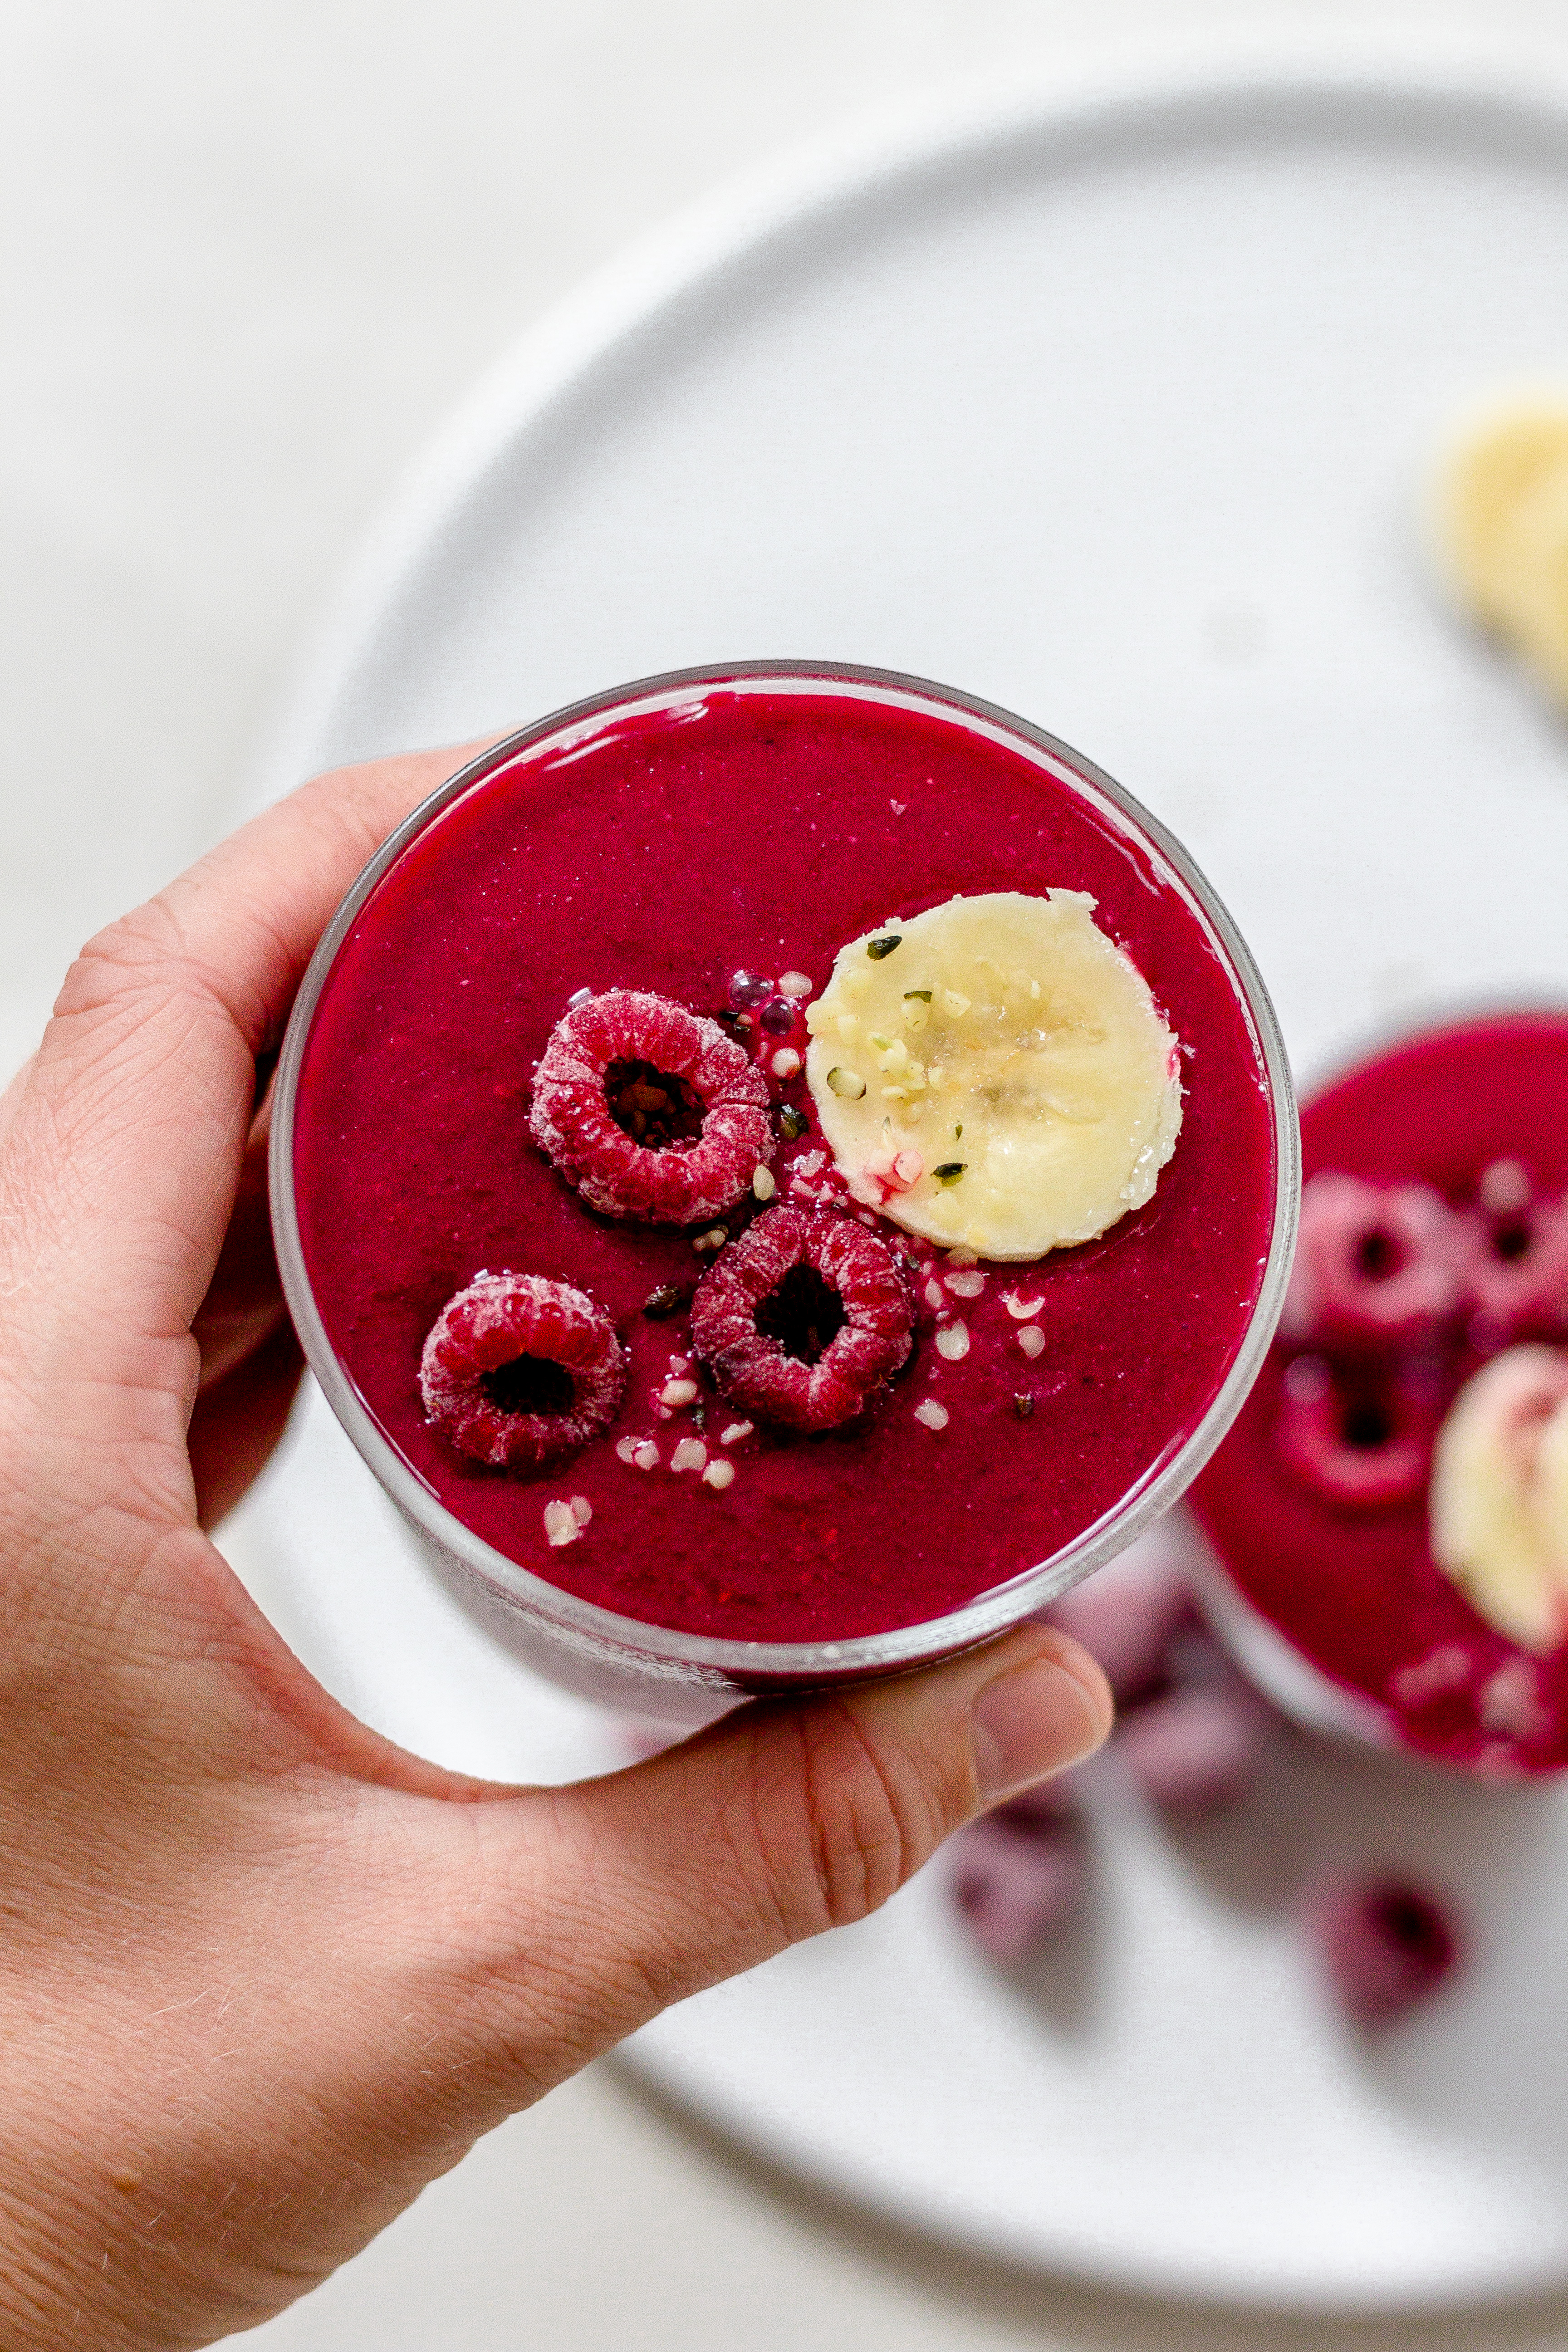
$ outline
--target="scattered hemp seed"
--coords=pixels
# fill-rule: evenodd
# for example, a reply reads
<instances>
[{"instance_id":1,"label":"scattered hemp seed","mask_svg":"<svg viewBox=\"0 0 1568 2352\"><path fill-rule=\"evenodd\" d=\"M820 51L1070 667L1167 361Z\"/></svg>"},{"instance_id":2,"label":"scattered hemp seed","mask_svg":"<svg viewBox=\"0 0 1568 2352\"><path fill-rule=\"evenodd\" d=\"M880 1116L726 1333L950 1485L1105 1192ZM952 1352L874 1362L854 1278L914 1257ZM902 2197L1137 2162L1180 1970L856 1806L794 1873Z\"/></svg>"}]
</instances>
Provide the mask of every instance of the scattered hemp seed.
<instances>
[{"instance_id":1,"label":"scattered hemp seed","mask_svg":"<svg viewBox=\"0 0 1568 2352\"><path fill-rule=\"evenodd\" d=\"M1047 1342L1045 1334L1037 1324L1030 1323L1022 1328L1017 1334L1017 1343L1022 1352L1031 1360L1037 1359L1044 1351Z\"/></svg>"},{"instance_id":2,"label":"scattered hemp seed","mask_svg":"<svg viewBox=\"0 0 1568 2352\"><path fill-rule=\"evenodd\" d=\"M653 1290L645 1300L641 1312L648 1318L658 1320L668 1319L682 1310L690 1303L694 1288L691 1284L666 1284Z\"/></svg>"},{"instance_id":3,"label":"scattered hemp seed","mask_svg":"<svg viewBox=\"0 0 1568 2352\"><path fill-rule=\"evenodd\" d=\"M779 1123L781 1133L784 1139L791 1141L798 1139L806 1133L808 1123L803 1112L792 1105L785 1105L779 1114Z\"/></svg>"},{"instance_id":4,"label":"scattered hemp seed","mask_svg":"<svg viewBox=\"0 0 1568 2352\"><path fill-rule=\"evenodd\" d=\"M721 1225L716 1225L693 1239L691 1246L697 1254L710 1254L722 1248L730 1238L728 1229Z\"/></svg>"},{"instance_id":5,"label":"scattered hemp seed","mask_svg":"<svg viewBox=\"0 0 1568 2352\"><path fill-rule=\"evenodd\" d=\"M760 1163L754 1170L752 1181L752 1192L759 1202L765 1202L773 1199L776 1192L776 1181L771 1171Z\"/></svg>"},{"instance_id":6,"label":"scattered hemp seed","mask_svg":"<svg viewBox=\"0 0 1568 2352\"><path fill-rule=\"evenodd\" d=\"M901 934L887 934L868 941L867 954L873 961L880 961L892 953L901 943Z\"/></svg>"},{"instance_id":7,"label":"scattered hemp seed","mask_svg":"<svg viewBox=\"0 0 1568 2352\"><path fill-rule=\"evenodd\" d=\"M904 992L904 1001L909 1002L916 1000L929 1005L932 997L932 991L929 989L917 989Z\"/></svg>"},{"instance_id":8,"label":"scattered hemp seed","mask_svg":"<svg viewBox=\"0 0 1568 2352\"><path fill-rule=\"evenodd\" d=\"M547 1543L553 1548L560 1548L580 1538L583 1530L570 1501L553 1499L545 1505L542 1515Z\"/></svg>"},{"instance_id":9,"label":"scattered hemp seed","mask_svg":"<svg viewBox=\"0 0 1568 2352\"><path fill-rule=\"evenodd\" d=\"M1016 1417L1021 1421L1031 1417L1035 1408L1035 1398L1032 1392L1016 1392L1013 1399L1013 1408Z\"/></svg>"},{"instance_id":10,"label":"scattered hemp seed","mask_svg":"<svg viewBox=\"0 0 1568 2352\"><path fill-rule=\"evenodd\" d=\"M913 1418L932 1431L939 1431L947 1427L950 1418L947 1409L935 1400L928 1397L914 1408Z\"/></svg>"},{"instance_id":11,"label":"scattered hemp seed","mask_svg":"<svg viewBox=\"0 0 1568 2352\"><path fill-rule=\"evenodd\" d=\"M845 1069L840 1066L835 1066L827 1074L827 1084L831 1091L847 1099L860 1099L866 1093L866 1080L855 1073Z\"/></svg>"},{"instance_id":12,"label":"scattered hemp seed","mask_svg":"<svg viewBox=\"0 0 1568 2352\"><path fill-rule=\"evenodd\" d=\"M731 1484L735 1476L735 1469L732 1463L721 1459L709 1462L702 1471L702 1481L712 1489L721 1491Z\"/></svg>"},{"instance_id":13,"label":"scattered hemp seed","mask_svg":"<svg viewBox=\"0 0 1568 2352\"><path fill-rule=\"evenodd\" d=\"M952 1187L965 1172L967 1163L953 1161L940 1164L933 1169L932 1173L935 1180L946 1187Z\"/></svg>"}]
</instances>

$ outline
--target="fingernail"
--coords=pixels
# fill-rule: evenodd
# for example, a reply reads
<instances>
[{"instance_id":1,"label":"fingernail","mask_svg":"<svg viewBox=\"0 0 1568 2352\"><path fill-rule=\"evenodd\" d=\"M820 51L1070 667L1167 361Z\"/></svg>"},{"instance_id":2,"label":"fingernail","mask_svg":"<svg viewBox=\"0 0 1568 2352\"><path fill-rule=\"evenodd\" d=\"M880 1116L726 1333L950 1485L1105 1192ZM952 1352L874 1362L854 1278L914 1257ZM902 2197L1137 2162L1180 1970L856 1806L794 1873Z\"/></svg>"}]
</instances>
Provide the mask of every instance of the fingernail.
<instances>
[{"instance_id":1,"label":"fingernail","mask_svg":"<svg viewBox=\"0 0 1568 2352\"><path fill-rule=\"evenodd\" d=\"M1039 1656L1000 1675L978 1692L972 1707L972 1744L977 1785L983 1801L992 1803L1081 1759L1100 1746L1107 1727L1100 1701L1066 1667L1050 1656Z\"/></svg>"}]
</instances>

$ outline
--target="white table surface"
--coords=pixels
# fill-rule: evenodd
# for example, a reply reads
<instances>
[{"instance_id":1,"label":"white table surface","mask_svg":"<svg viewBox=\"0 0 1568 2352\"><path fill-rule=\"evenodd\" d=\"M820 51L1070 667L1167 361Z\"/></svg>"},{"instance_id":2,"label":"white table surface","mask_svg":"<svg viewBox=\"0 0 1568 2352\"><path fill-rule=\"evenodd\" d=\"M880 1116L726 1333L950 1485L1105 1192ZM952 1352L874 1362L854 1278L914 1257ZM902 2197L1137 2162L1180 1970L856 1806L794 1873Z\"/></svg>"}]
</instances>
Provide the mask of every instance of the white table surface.
<instances>
[{"instance_id":1,"label":"white table surface","mask_svg":"<svg viewBox=\"0 0 1568 2352\"><path fill-rule=\"evenodd\" d=\"M771 150L813 136L876 101L965 73L1291 29L1487 43L1568 62L1568 12L1560 0L1409 0L1370 12L1352 0L271 0L264 10L216 10L197 0L80 1L65 9L31 0L9 12L0 103L0 501L8 560L0 572L0 647L9 765L0 805L0 1069L26 1053L74 947L216 838L243 792L299 636L388 484L479 369L553 298L636 233ZM1568 2301L1523 2312L1363 2326L1184 2313L1000 2272L898 2237L738 2161L599 2067L494 2137L321 2294L247 2340L300 2352L573 2347L573 2352L710 2352L855 2343L866 2352L1014 2347L1078 2352L1510 2352L1568 2346Z\"/></svg>"}]
</instances>

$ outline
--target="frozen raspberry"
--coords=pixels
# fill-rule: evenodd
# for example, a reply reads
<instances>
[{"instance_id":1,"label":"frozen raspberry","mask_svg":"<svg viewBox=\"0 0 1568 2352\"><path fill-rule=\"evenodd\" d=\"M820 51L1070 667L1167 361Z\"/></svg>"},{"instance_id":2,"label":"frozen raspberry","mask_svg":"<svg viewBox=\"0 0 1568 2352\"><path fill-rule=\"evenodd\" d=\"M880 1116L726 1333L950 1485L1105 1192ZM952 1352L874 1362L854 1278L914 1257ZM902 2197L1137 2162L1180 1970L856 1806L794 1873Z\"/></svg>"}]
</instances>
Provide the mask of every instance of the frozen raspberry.
<instances>
[{"instance_id":1,"label":"frozen raspberry","mask_svg":"<svg viewBox=\"0 0 1568 2352\"><path fill-rule=\"evenodd\" d=\"M570 1009L552 1033L534 1080L531 1124L534 1140L590 1207L608 1215L683 1226L713 1218L750 1192L756 1169L771 1160L774 1151L765 1081L744 1052L714 1023L656 995L614 990Z\"/></svg>"},{"instance_id":2,"label":"frozen raspberry","mask_svg":"<svg viewBox=\"0 0 1568 2352\"><path fill-rule=\"evenodd\" d=\"M1061 1771L1022 1790L985 1817L1035 1833L1048 1833L1074 1821L1079 1815L1079 1800L1070 1771Z\"/></svg>"},{"instance_id":3,"label":"frozen raspberry","mask_svg":"<svg viewBox=\"0 0 1568 2352\"><path fill-rule=\"evenodd\" d=\"M691 1343L725 1395L749 1412L800 1430L821 1431L854 1418L906 1360L912 1345L912 1313L899 1260L876 1234L851 1219L779 1207L762 1215L701 1278L691 1307Z\"/></svg>"},{"instance_id":4,"label":"frozen raspberry","mask_svg":"<svg viewBox=\"0 0 1568 2352\"><path fill-rule=\"evenodd\" d=\"M1145 1796L1169 1812L1205 1812L1238 1801L1251 1786L1261 1765L1268 1718L1267 1711L1243 1686L1174 1689L1126 1715L1117 1729L1117 1750Z\"/></svg>"},{"instance_id":5,"label":"frozen raspberry","mask_svg":"<svg viewBox=\"0 0 1568 2352\"><path fill-rule=\"evenodd\" d=\"M1310 1346L1373 1352L1417 1346L1436 1337L1459 1306L1458 1241L1455 1217L1439 1197L1423 1185L1378 1186L1339 1172L1314 1175L1303 1191L1298 1251L1281 1325L1284 1337Z\"/></svg>"},{"instance_id":6,"label":"frozen raspberry","mask_svg":"<svg viewBox=\"0 0 1568 2352\"><path fill-rule=\"evenodd\" d=\"M1434 1995L1462 1958L1462 1937L1453 1916L1436 1896L1417 1885L1391 1874L1336 1882L1319 1889L1310 1907L1310 1920L1333 1989L1350 2017L1363 2026L1385 2025Z\"/></svg>"},{"instance_id":7,"label":"frozen raspberry","mask_svg":"<svg viewBox=\"0 0 1568 2352\"><path fill-rule=\"evenodd\" d=\"M1050 1607L1047 1618L1084 1644L1101 1664L1119 1705L1137 1700L1166 1677L1168 1648L1178 1633L1194 1621L1194 1606L1182 1568L1170 1552L1153 1554L1146 1566L1130 1554L1066 1594Z\"/></svg>"},{"instance_id":8,"label":"frozen raspberry","mask_svg":"<svg viewBox=\"0 0 1568 2352\"><path fill-rule=\"evenodd\" d=\"M545 1465L575 1448L610 1423L626 1378L626 1360L609 1317L581 1291L561 1281L509 1272L482 1273L445 1305L425 1343L419 1381L428 1420L461 1452L490 1465L521 1471Z\"/></svg>"},{"instance_id":9,"label":"frozen raspberry","mask_svg":"<svg viewBox=\"0 0 1568 2352\"><path fill-rule=\"evenodd\" d=\"M991 1815L970 1825L955 1843L953 1893L958 1906L983 1950L994 1961L1014 1963L1067 1921L1081 1899L1086 1873L1082 1842L1075 1831L1055 1825L1042 1833Z\"/></svg>"},{"instance_id":10,"label":"frozen raspberry","mask_svg":"<svg viewBox=\"0 0 1568 2352\"><path fill-rule=\"evenodd\" d=\"M1426 1491L1436 1424L1434 1408L1413 1386L1363 1367L1362 1372L1335 1371L1319 1359L1301 1356L1287 1368L1275 1442L1281 1459L1293 1475L1326 1501L1347 1510L1376 1510L1407 1501Z\"/></svg>"},{"instance_id":11,"label":"frozen raspberry","mask_svg":"<svg viewBox=\"0 0 1568 2352\"><path fill-rule=\"evenodd\" d=\"M1524 1340L1560 1339L1568 1333L1568 1204L1542 1202L1528 1197L1499 1212L1489 1209L1484 1204L1458 1220L1459 1245L1458 1267L1471 1339L1485 1353Z\"/></svg>"}]
</instances>

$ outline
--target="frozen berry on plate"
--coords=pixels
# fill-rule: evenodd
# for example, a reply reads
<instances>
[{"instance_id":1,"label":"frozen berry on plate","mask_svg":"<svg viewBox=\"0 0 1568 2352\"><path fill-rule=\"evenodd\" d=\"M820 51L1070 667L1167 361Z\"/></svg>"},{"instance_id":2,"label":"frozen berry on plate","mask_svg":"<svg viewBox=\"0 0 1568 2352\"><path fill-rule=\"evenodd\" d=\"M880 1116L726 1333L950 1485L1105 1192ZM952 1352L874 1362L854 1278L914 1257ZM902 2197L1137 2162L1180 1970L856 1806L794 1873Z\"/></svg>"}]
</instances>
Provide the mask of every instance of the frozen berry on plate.
<instances>
[{"instance_id":1,"label":"frozen berry on plate","mask_svg":"<svg viewBox=\"0 0 1568 2352\"><path fill-rule=\"evenodd\" d=\"M1194 1622L1195 1613L1187 1580L1178 1560L1169 1552L1155 1552L1141 1560L1138 1547L1051 1604L1047 1618L1087 1646L1104 1670L1119 1706L1139 1700L1167 1678L1169 1648L1178 1633Z\"/></svg>"},{"instance_id":2,"label":"frozen berry on plate","mask_svg":"<svg viewBox=\"0 0 1568 2352\"><path fill-rule=\"evenodd\" d=\"M1063 1771L1024 1790L984 1817L988 1821L1004 1822L1030 1832L1050 1834L1077 1819L1079 1808L1078 1792L1071 1771Z\"/></svg>"},{"instance_id":3,"label":"frozen berry on plate","mask_svg":"<svg viewBox=\"0 0 1568 2352\"><path fill-rule=\"evenodd\" d=\"M1345 1371L1314 1357L1299 1357L1285 1369L1275 1433L1277 1454L1292 1475L1330 1505L1349 1511L1383 1509L1413 1500L1426 1491L1436 1420L1431 1404L1415 1385L1368 1368Z\"/></svg>"},{"instance_id":4,"label":"frozen berry on plate","mask_svg":"<svg viewBox=\"0 0 1568 2352\"><path fill-rule=\"evenodd\" d=\"M1347 1174L1326 1171L1312 1177L1303 1190L1297 1255L1280 1328L1285 1339L1316 1348L1377 1351L1418 1347L1438 1337L1459 1305L1458 1238L1455 1216L1436 1193L1421 1184L1377 1185Z\"/></svg>"},{"instance_id":5,"label":"frozen berry on plate","mask_svg":"<svg viewBox=\"0 0 1568 2352\"><path fill-rule=\"evenodd\" d=\"M952 1882L954 1899L977 1942L991 1959L1004 1964L1015 1962L1063 1925L1081 1901L1086 1873L1083 1843L1076 1829L1063 1825L1043 1833L991 1815L970 1825L955 1843Z\"/></svg>"},{"instance_id":6,"label":"frozen berry on plate","mask_svg":"<svg viewBox=\"0 0 1568 2352\"><path fill-rule=\"evenodd\" d=\"M535 1076L530 1122L535 1142L589 1206L607 1215L683 1226L716 1217L750 1192L757 1170L771 1161L774 1150L766 1082L745 1051L715 1023L657 995L617 989L571 1007L552 1031Z\"/></svg>"},{"instance_id":7,"label":"frozen berry on plate","mask_svg":"<svg viewBox=\"0 0 1568 2352\"><path fill-rule=\"evenodd\" d=\"M1458 1265L1471 1342L1486 1353L1523 1339L1546 1339L1568 1336L1568 1203L1537 1200L1519 1162L1502 1162L1487 1171L1482 1180L1479 1206L1458 1220ZM1511 1171L1518 1182L1506 1190L1499 1176L1501 1170Z\"/></svg>"},{"instance_id":8,"label":"frozen berry on plate","mask_svg":"<svg viewBox=\"0 0 1568 2352\"><path fill-rule=\"evenodd\" d=\"M913 1340L910 1294L899 1261L879 1236L851 1218L780 1207L766 1212L720 1257L700 1281L691 1308L691 1344L724 1395L746 1412L801 1431L821 1431L857 1416L907 1360Z\"/></svg>"},{"instance_id":9,"label":"frozen berry on plate","mask_svg":"<svg viewBox=\"0 0 1568 2352\"><path fill-rule=\"evenodd\" d=\"M1432 1891L1395 1874L1379 1874L1335 1881L1319 1888L1310 1906L1310 1922L1332 1988L1348 2015L1363 2027L1387 2024L1430 1999L1457 1969L1462 1957L1462 1935L1452 1911Z\"/></svg>"},{"instance_id":10,"label":"frozen berry on plate","mask_svg":"<svg viewBox=\"0 0 1568 2352\"><path fill-rule=\"evenodd\" d=\"M1268 1719L1264 1706L1241 1686L1177 1688L1124 1716L1116 1734L1117 1748L1135 1782L1150 1801L1173 1813L1204 1813L1237 1801L1248 1791L1261 1766Z\"/></svg>"},{"instance_id":11,"label":"frozen berry on plate","mask_svg":"<svg viewBox=\"0 0 1568 2352\"><path fill-rule=\"evenodd\" d=\"M483 1272L446 1304L425 1340L419 1381L428 1420L458 1451L491 1466L525 1471L557 1460L607 1426L617 1408L626 1378L626 1358L609 1317L583 1292L563 1282L511 1272Z\"/></svg>"}]
</instances>

